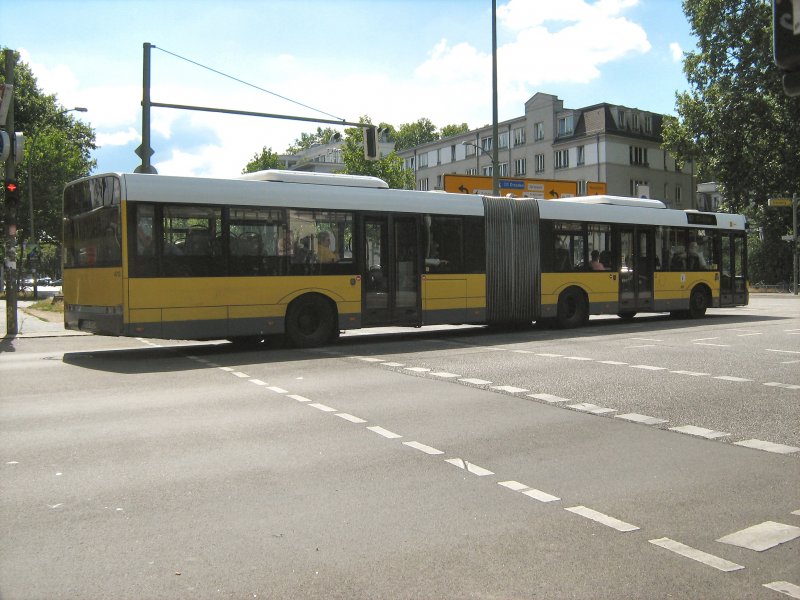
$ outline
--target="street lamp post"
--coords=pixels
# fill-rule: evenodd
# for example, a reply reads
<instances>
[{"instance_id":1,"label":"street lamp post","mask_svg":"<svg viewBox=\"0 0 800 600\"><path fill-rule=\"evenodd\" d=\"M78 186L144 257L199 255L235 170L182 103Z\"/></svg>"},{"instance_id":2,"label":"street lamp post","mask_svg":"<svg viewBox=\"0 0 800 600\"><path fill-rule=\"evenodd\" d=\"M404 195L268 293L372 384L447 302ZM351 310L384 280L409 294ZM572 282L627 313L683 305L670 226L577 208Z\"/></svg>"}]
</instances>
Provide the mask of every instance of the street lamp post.
<instances>
[{"instance_id":1,"label":"street lamp post","mask_svg":"<svg viewBox=\"0 0 800 600\"><path fill-rule=\"evenodd\" d=\"M28 156L27 175L27 181L29 200L30 233L29 237L31 246L35 248L36 242L34 220L33 185L32 172L32 166L35 146L39 133L50 124L46 121L41 128L34 133L31 140L31 144ZM38 299L37 273L35 268L32 269L33 287L33 295L34 299ZM62 110L55 114L62 115L71 112L86 112L89 110L84 107L76 107Z\"/></svg>"},{"instance_id":2,"label":"street lamp post","mask_svg":"<svg viewBox=\"0 0 800 600\"><path fill-rule=\"evenodd\" d=\"M478 144L476 144L466 141L462 141L461 144L465 146L471 146L481 153L488 156L490 158L492 165L492 193L495 197L499 195L499 182L498 165L499 161L497 153L493 151L492 153L488 152Z\"/></svg>"}]
</instances>

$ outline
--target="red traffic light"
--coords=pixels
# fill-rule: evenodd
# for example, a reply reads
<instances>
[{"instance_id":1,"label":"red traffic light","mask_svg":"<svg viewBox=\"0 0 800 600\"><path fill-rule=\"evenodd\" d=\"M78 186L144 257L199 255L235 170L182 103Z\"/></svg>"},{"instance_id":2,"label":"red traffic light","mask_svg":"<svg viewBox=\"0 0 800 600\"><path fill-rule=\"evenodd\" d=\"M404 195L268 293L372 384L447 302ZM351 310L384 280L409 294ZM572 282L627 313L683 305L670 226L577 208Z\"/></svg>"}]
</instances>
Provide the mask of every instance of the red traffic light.
<instances>
[{"instance_id":1,"label":"red traffic light","mask_svg":"<svg viewBox=\"0 0 800 600\"><path fill-rule=\"evenodd\" d=\"M6 191L13 194L13 193L17 192L19 185L15 182L6 182L5 187Z\"/></svg>"}]
</instances>

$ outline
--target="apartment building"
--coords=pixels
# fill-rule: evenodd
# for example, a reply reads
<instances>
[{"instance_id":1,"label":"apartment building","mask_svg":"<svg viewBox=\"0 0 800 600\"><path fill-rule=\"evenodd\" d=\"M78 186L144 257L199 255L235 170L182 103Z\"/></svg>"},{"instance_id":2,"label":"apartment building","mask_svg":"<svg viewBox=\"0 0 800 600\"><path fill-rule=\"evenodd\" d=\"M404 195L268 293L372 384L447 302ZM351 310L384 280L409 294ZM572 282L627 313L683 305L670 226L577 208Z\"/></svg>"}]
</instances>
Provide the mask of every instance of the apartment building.
<instances>
[{"instance_id":1,"label":"apartment building","mask_svg":"<svg viewBox=\"0 0 800 600\"><path fill-rule=\"evenodd\" d=\"M587 181L605 182L610 195L645 197L661 200L670 208L685 209L696 208L693 164L687 164L679 167L673 157L661 148L663 115L623 106L604 103L578 109L565 108L562 100L551 94L537 93L526 102L524 115L499 123L498 140L498 176L569 180L578 182L578 193L585 193ZM414 170L417 190L442 190L444 173L492 176L492 125L487 125L476 130L399 152L407 168Z\"/></svg>"}]
</instances>

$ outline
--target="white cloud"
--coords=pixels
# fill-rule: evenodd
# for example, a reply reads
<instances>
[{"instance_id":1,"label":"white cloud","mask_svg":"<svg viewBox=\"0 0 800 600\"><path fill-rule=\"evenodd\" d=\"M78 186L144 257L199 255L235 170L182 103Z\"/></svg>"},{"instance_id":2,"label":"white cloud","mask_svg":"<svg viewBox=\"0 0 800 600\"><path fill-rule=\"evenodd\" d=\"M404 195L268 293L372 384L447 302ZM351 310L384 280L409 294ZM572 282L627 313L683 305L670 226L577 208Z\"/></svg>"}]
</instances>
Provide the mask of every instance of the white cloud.
<instances>
[{"instance_id":1,"label":"white cloud","mask_svg":"<svg viewBox=\"0 0 800 600\"><path fill-rule=\"evenodd\" d=\"M678 42L674 42L669 45L673 60L676 62L680 62L683 58L683 50Z\"/></svg>"}]
</instances>

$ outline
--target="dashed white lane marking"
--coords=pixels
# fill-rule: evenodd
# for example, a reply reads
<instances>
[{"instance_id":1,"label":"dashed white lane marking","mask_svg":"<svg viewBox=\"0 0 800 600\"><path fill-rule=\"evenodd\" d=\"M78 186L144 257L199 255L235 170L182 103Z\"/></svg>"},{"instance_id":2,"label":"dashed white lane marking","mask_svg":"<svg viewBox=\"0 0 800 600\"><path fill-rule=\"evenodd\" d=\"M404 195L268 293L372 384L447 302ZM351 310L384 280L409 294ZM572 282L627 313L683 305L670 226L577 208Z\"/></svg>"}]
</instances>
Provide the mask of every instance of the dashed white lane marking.
<instances>
[{"instance_id":1,"label":"dashed white lane marking","mask_svg":"<svg viewBox=\"0 0 800 600\"><path fill-rule=\"evenodd\" d=\"M716 347L728 347L731 345L727 344L714 343L706 342L694 342L695 345L711 346Z\"/></svg>"},{"instance_id":2,"label":"dashed white lane marking","mask_svg":"<svg viewBox=\"0 0 800 600\"><path fill-rule=\"evenodd\" d=\"M404 363L392 362L381 362L380 364L384 366L397 367L402 367L406 365Z\"/></svg>"},{"instance_id":3,"label":"dashed white lane marking","mask_svg":"<svg viewBox=\"0 0 800 600\"><path fill-rule=\"evenodd\" d=\"M769 521L761 523L725 536L716 541L760 552L764 551L800 537L800 527Z\"/></svg>"},{"instance_id":4,"label":"dashed white lane marking","mask_svg":"<svg viewBox=\"0 0 800 600\"><path fill-rule=\"evenodd\" d=\"M754 380L750 379L731 376L715 376L714 379L729 381L736 382L751 382Z\"/></svg>"},{"instance_id":5,"label":"dashed white lane marking","mask_svg":"<svg viewBox=\"0 0 800 600\"><path fill-rule=\"evenodd\" d=\"M630 365L632 369L633 368L655 371L662 370L666 370L666 368L665 367L661 367L648 365Z\"/></svg>"},{"instance_id":6,"label":"dashed white lane marking","mask_svg":"<svg viewBox=\"0 0 800 600\"><path fill-rule=\"evenodd\" d=\"M641 345L625 346L624 349L634 349L645 348L656 347L656 345L654 344L645 344Z\"/></svg>"},{"instance_id":7,"label":"dashed white lane marking","mask_svg":"<svg viewBox=\"0 0 800 600\"><path fill-rule=\"evenodd\" d=\"M498 482L498 485L505 487L514 491L521 491L530 487L514 480L510 480L508 481Z\"/></svg>"},{"instance_id":8,"label":"dashed white lane marking","mask_svg":"<svg viewBox=\"0 0 800 600\"><path fill-rule=\"evenodd\" d=\"M548 402L548 403L567 402L572 400L565 398L549 394L543 393L538 393L536 394L529 394L526 396L530 397Z\"/></svg>"},{"instance_id":9,"label":"dashed white lane marking","mask_svg":"<svg viewBox=\"0 0 800 600\"><path fill-rule=\"evenodd\" d=\"M279 394L288 394L288 391L282 388L275 386L271 386L266 389L268 389Z\"/></svg>"},{"instance_id":10,"label":"dashed white lane marking","mask_svg":"<svg viewBox=\"0 0 800 600\"><path fill-rule=\"evenodd\" d=\"M261 386L265 386L268 384L267 383L259 379L252 379L252 377L249 381L254 384L257 385Z\"/></svg>"},{"instance_id":11,"label":"dashed white lane marking","mask_svg":"<svg viewBox=\"0 0 800 600\"><path fill-rule=\"evenodd\" d=\"M247 374L243 372L237 371L232 371L232 373L231 374L237 377L242 378L249 378L251 377Z\"/></svg>"},{"instance_id":12,"label":"dashed white lane marking","mask_svg":"<svg viewBox=\"0 0 800 600\"><path fill-rule=\"evenodd\" d=\"M360 418L355 416L348 413L336 413L336 416L348 421L352 423L360 424L362 423L366 423L366 420Z\"/></svg>"},{"instance_id":13,"label":"dashed white lane marking","mask_svg":"<svg viewBox=\"0 0 800 600\"><path fill-rule=\"evenodd\" d=\"M493 389L513 394L525 392L529 391L528 389L511 386L491 386L491 389Z\"/></svg>"},{"instance_id":14,"label":"dashed white lane marking","mask_svg":"<svg viewBox=\"0 0 800 600\"><path fill-rule=\"evenodd\" d=\"M307 405L317 409L324 412L336 412L338 409L319 403L311 403Z\"/></svg>"},{"instance_id":15,"label":"dashed white lane marking","mask_svg":"<svg viewBox=\"0 0 800 600\"><path fill-rule=\"evenodd\" d=\"M553 502L561 499L557 497L537 489L532 488L522 491L521 493L532 498L544 503Z\"/></svg>"},{"instance_id":16,"label":"dashed white lane marking","mask_svg":"<svg viewBox=\"0 0 800 600\"><path fill-rule=\"evenodd\" d=\"M754 336L763 335L763 333L745 333L743 334L737 334L737 337L745 337Z\"/></svg>"},{"instance_id":17,"label":"dashed white lane marking","mask_svg":"<svg viewBox=\"0 0 800 600\"><path fill-rule=\"evenodd\" d=\"M288 397L300 402L308 402L312 401L310 399L300 395L288 395Z\"/></svg>"},{"instance_id":18,"label":"dashed white lane marking","mask_svg":"<svg viewBox=\"0 0 800 600\"><path fill-rule=\"evenodd\" d=\"M429 372L432 370L428 368L418 367L407 367L403 370L405 370L413 372L424 373Z\"/></svg>"},{"instance_id":19,"label":"dashed white lane marking","mask_svg":"<svg viewBox=\"0 0 800 600\"><path fill-rule=\"evenodd\" d=\"M566 510L602 524L621 532L627 532L639 530L639 527L625 522L610 516L604 514L584 506L565 507Z\"/></svg>"},{"instance_id":20,"label":"dashed white lane marking","mask_svg":"<svg viewBox=\"0 0 800 600\"><path fill-rule=\"evenodd\" d=\"M454 458L450 459L445 459L446 462L471 473L478 476L482 476L493 475L494 473L489 470L459 458Z\"/></svg>"},{"instance_id":21,"label":"dashed white lane marking","mask_svg":"<svg viewBox=\"0 0 800 600\"><path fill-rule=\"evenodd\" d=\"M533 351L525 350L513 350L511 351L515 353L526 354L531 354L535 353Z\"/></svg>"},{"instance_id":22,"label":"dashed white lane marking","mask_svg":"<svg viewBox=\"0 0 800 600\"><path fill-rule=\"evenodd\" d=\"M791 514L795 515L800 516L800 509L793 511Z\"/></svg>"},{"instance_id":23,"label":"dashed white lane marking","mask_svg":"<svg viewBox=\"0 0 800 600\"><path fill-rule=\"evenodd\" d=\"M630 363L620 361L607 360L603 361L596 361L602 364L612 365L623 366L627 365Z\"/></svg>"},{"instance_id":24,"label":"dashed white lane marking","mask_svg":"<svg viewBox=\"0 0 800 600\"><path fill-rule=\"evenodd\" d=\"M789 454L797 452L800 452L800 448L754 439L753 439L734 442L735 445L781 454Z\"/></svg>"},{"instance_id":25,"label":"dashed white lane marking","mask_svg":"<svg viewBox=\"0 0 800 600\"><path fill-rule=\"evenodd\" d=\"M594 359L586 357L576 356L564 356L563 358L567 360L582 361L593 361Z\"/></svg>"},{"instance_id":26,"label":"dashed white lane marking","mask_svg":"<svg viewBox=\"0 0 800 600\"><path fill-rule=\"evenodd\" d=\"M737 564L693 548L681 543L665 537L664 538L649 540L650 543L666 549L680 555L704 564L724 572L729 572L744 569L744 566Z\"/></svg>"},{"instance_id":27,"label":"dashed white lane marking","mask_svg":"<svg viewBox=\"0 0 800 600\"><path fill-rule=\"evenodd\" d=\"M447 372L431 372L430 375L442 378L456 378L460 377L460 375Z\"/></svg>"},{"instance_id":28,"label":"dashed white lane marking","mask_svg":"<svg viewBox=\"0 0 800 600\"><path fill-rule=\"evenodd\" d=\"M776 382L767 382L762 385L772 387L776 387L793 390L800 390L800 385L788 384Z\"/></svg>"},{"instance_id":29,"label":"dashed white lane marking","mask_svg":"<svg viewBox=\"0 0 800 600\"><path fill-rule=\"evenodd\" d=\"M430 446L414 441L409 442L403 442L403 444L410 447L423 452L430 455L437 455L444 454L444 452Z\"/></svg>"},{"instance_id":30,"label":"dashed white lane marking","mask_svg":"<svg viewBox=\"0 0 800 600\"><path fill-rule=\"evenodd\" d=\"M787 350L775 349L766 349L764 350L770 352L783 353L796 354L800 354L800 351Z\"/></svg>"},{"instance_id":31,"label":"dashed white lane marking","mask_svg":"<svg viewBox=\"0 0 800 600\"><path fill-rule=\"evenodd\" d=\"M774 581L763 586L777 592L782 593L792 598L800 599L800 586L784 581Z\"/></svg>"},{"instance_id":32,"label":"dashed white lane marking","mask_svg":"<svg viewBox=\"0 0 800 600\"><path fill-rule=\"evenodd\" d=\"M216 368L218 368L223 371L227 372L231 372L235 371L235 369L231 367L224 366L220 366Z\"/></svg>"},{"instance_id":33,"label":"dashed white lane marking","mask_svg":"<svg viewBox=\"0 0 800 600\"><path fill-rule=\"evenodd\" d=\"M352 357L365 362L384 362L384 359L381 358L367 357L353 356L355 357Z\"/></svg>"},{"instance_id":34,"label":"dashed white lane marking","mask_svg":"<svg viewBox=\"0 0 800 600\"><path fill-rule=\"evenodd\" d=\"M465 383L475 385L488 385L492 383L491 381L475 378L462 378L458 381Z\"/></svg>"},{"instance_id":35,"label":"dashed white lane marking","mask_svg":"<svg viewBox=\"0 0 800 600\"><path fill-rule=\"evenodd\" d=\"M684 426L669 428L669 430L709 439L716 439L722 437L729 436L729 433L717 431L691 425L686 425Z\"/></svg>"},{"instance_id":36,"label":"dashed white lane marking","mask_svg":"<svg viewBox=\"0 0 800 600\"><path fill-rule=\"evenodd\" d=\"M692 371L678 370L669 371L672 373L690 376L708 376L711 374L707 373L697 372Z\"/></svg>"},{"instance_id":37,"label":"dashed white lane marking","mask_svg":"<svg viewBox=\"0 0 800 600\"><path fill-rule=\"evenodd\" d=\"M644 338L627 338L631 341L636 341L657 342L662 342L664 341L660 339Z\"/></svg>"},{"instance_id":38,"label":"dashed white lane marking","mask_svg":"<svg viewBox=\"0 0 800 600\"><path fill-rule=\"evenodd\" d=\"M367 429L384 437L390 439L395 439L403 437L403 436L390 431L383 428L379 426L371 426L366 428Z\"/></svg>"},{"instance_id":39,"label":"dashed white lane marking","mask_svg":"<svg viewBox=\"0 0 800 600\"><path fill-rule=\"evenodd\" d=\"M590 403L579 403L572 405L567 405L571 408L584 412L588 412L594 414L605 414L611 412L616 412L616 409L614 409L603 407Z\"/></svg>"},{"instance_id":40,"label":"dashed white lane marking","mask_svg":"<svg viewBox=\"0 0 800 600\"><path fill-rule=\"evenodd\" d=\"M639 414L635 413L627 413L629 414L615 415L615 418L617 418L648 425L652 425L664 423L668 422L667 420Z\"/></svg>"},{"instance_id":41,"label":"dashed white lane marking","mask_svg":"<svg viewBox=\"0 0 800 600\"><path fill-rule=\"evenodd\" d=\"M719 339L719 336L715 337L703 338L700 338L692 340L692 342L701 342L706 341L715 340Z\"/></svg>"},{"instance_id":42,"label":"dashed white lane marking","mask_svg":"<svg viewBox=\"0 0 800 600\"><path fill-rule=\"evenodd\" d=\"M555 358L557 357L561 357L564 356L560 354L548 353L536 353L536 356L547 357L551 357Z\"/></svg>"}]
</instances>

